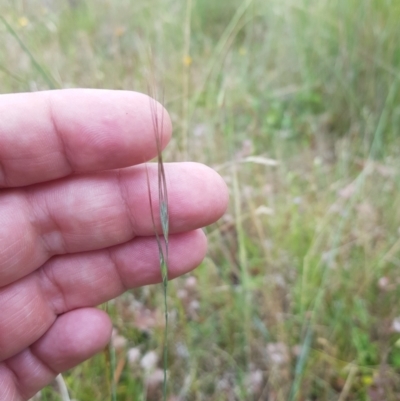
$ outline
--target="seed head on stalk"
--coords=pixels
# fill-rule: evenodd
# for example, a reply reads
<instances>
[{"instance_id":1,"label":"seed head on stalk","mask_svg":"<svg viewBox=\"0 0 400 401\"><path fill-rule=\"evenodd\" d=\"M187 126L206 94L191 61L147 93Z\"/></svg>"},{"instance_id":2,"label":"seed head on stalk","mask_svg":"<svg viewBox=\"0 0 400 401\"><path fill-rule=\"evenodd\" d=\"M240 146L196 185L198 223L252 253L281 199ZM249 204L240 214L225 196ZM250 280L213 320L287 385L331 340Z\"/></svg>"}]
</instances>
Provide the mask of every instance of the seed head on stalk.
<instances>
[{"instance_id":1,"label":"seed head on stalk","mask_svg":"<svg viewBox=\"0 0 400 401\"><path fill-rule=\"evenodd\" d=\"M154 131L157 149L158 181L159 213L162 235L158 233L155 222L155 218L153 210L153 204L150 186L150 180L146 164L147 181L149 201L153 228L158 246L160 270L162 279L164 303L165 323L163 351L163 369L164 373L163 388L163 400L165 401L167 393L167 365L168 317L167 292L168 288L168 246L169 224L169 220L168 201L166 179L162 153L163 143L163 134L162 130L163 124L164 111L162 108L161 119L160 121L157 111L157 103L154 99L150 99Z\"/></svg>"}]
</instances>

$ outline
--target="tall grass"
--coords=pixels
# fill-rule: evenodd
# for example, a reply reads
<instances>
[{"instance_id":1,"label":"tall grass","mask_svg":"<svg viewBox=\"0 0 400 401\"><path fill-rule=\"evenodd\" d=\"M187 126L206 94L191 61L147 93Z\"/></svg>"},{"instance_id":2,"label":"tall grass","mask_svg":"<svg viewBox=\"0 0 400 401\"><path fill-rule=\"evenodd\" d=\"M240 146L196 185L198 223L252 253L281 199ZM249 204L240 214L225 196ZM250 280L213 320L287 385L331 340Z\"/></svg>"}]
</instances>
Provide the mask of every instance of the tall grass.
<instances>
[{"instance_id":1,"label":"tall grass","mask_svg":"<svg viewBox=\"0 0 400 401\"><path fill-rule=\"evenodd\" d=\"M319 0L234 1L218 6L213 0L181 1L163 0L110 2L89 0L76 7L48 7L38 0L13 6L1 5L0 11L38 62L64 87L81 86L147 90L147 43L154 48L166 95L165 101L176 131L167 153L168 160L194 159L215 166L231 188L231 209L217 225L208 229L210 252L202 267L187 277L171 282L168 296L170 322L174 335L169 348L170 400L396 400L399 396L400 347L399 260L399 131L400 127L399 86L400 48L398 41L399 4L394 0L337 1ZM116 353L116 364L139 351L139 361L160 348L163 341L162 307L164 300L157 288L150 287L125 294L110 305L115 326L129 344ZM48 84L8 30L0 27L0 72L3 92L48 88ZM133 360L123 367L116 388L118 399L159 399L163 387L154 374L162 363L160 357L152 373ZM66 380L74 398L81 400L105 400L104 359L98 356L69 373ZM58 397L48 390L43 393L49 400ZM29 24L21 24L21 17L27 18Z\"/></svg>"}]
</instances>

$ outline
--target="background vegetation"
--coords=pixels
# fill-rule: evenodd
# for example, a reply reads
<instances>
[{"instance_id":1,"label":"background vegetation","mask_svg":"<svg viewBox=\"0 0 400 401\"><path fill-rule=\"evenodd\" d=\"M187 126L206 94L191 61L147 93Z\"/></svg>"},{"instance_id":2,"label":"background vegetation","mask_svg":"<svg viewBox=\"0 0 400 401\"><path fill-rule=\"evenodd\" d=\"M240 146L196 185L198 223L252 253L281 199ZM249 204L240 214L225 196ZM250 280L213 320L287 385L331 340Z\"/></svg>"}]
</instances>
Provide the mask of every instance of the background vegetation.
<instances>
[{"instance_id":1,"label":"background vegetation","mask_svg":"<svg viewBox=\"0 0 400 401\"><path fill-rule=\"evenodd\" d=\"M175 137L165 156L167 160L195 160L214 166L224 177L231 190L231 209L216 226L209 228L210 252L203 265L189 276L171 282L169 297L171 324L170 339L169 400L291 400L400 400L400 209L399 140L400 136L399 43L400 2L393 0L179 0L58 0L1 0L0 13L0 73L1 93L72 87L112 88L147 92L151 65L156 65L157 87L162 90L175 127ZM111 374L115 380L118 400L160 400L163 326L162 289L155 286L133 291L108 304L114 320L114 369L106 352L64 375L72 397L79 401L111 399ZM60 400L56 385L36 397L43 400Z\"/></svg>"}]
</instances>

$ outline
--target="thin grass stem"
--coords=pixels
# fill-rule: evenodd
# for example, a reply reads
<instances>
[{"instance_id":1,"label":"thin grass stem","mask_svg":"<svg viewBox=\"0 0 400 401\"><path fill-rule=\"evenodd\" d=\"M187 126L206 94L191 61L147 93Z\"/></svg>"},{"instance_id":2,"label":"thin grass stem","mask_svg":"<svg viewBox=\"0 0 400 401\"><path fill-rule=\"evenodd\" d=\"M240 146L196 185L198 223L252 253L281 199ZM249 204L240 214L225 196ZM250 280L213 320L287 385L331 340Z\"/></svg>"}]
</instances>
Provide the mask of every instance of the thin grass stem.
<instances>
[{"instance_id":1,"label":"thin grass stem","mask_svg":"<svg viewBox=\"0 0 400 401\"><path fill-rule=\"evenodd\" d=\"M110 366L110 376L109 376L111 391L111 401L117 401L116 381L115 380L116 360L115 349L113 345L113 344L112 340L109 344L109 348Z\"/></svg>"},{"instance_id":2,"label":"thin grass stem","mask_svg":"<svg viewBox=\"0 0 400 401\"><path fill-rule=\"evenodd\" d=\"M163 383L163 400L165 401L167 396L167 379L168 357L168 302L167 298L168 292L168 255L169 245L168 241L169 231L169 220L168 197L165 171L163 162L162 149L163 147L162 142L163 112L160 121L158 117L155 101L151 102L152 109L153 125L155 133L155 138L157 147L158 181L159 211L159 215L161 226L162 235L159 234L156 227L155 218L153 210L153 202L151 193L150 182L147 166L146 170L148 185L148 192L152 223L158 247L159 255L159 262L162 281L164 304L165 328L163 342L163 370L164 374ZM162 241L164 242L164 247Z\"/></svg>"},{"instance_id":3,"label":"thin grass stem","mask_svg":"<svg viewBox=\"0 0 400 401\"><path fill-rule=\"evenodd\" d=\"M68 391L68 389L63 377L62 374L59 374L56 378L55 380L57 384L59 391L60 396L62 401L71 401Z\"/></svg>"},{"instance_id":4,"label":"thin grass stem","mask_svg":"<svg viewBox=\"0 0 400 401\"><path fill-rule=\"evenodd\" d=\"M14 37L22 49L28 56L32 63L34 67L39 73L48 85L50 89L55 89L59 86L55 82L55 78L51 77L50 73L45 70L30 51L23 41L21 39L17 33L13 28L6 20L3 16L0 16L0 19L6 28L9 33Z\"/></svg>"}]
</instances>

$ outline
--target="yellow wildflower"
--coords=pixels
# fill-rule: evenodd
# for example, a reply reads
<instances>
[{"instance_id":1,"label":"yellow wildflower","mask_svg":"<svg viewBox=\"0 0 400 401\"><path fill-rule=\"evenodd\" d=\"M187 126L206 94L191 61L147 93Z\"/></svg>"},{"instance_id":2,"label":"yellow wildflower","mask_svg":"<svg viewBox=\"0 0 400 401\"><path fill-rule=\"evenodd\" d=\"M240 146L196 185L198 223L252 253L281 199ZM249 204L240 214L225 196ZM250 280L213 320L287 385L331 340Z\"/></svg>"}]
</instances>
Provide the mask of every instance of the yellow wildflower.
<instances>
[{"instance_id":1,"label":"yellow wildflower","mask_svg":"<svg viewBox=\"0 0 400 401\"><path fill-rule=\"evenodd\" d=\"M20 27L25 27L29 24L29 20L25 17L23 16L19 18L18 19L18 23Z\"/></svg>"},{"instance_id":2,"label":"yellow wildflower","mask_svg":"<svg viewBox=\"0 0 400 401\"><path fill-rule=\"evenodd\" d=\"M185 55L183 59L183 64L187 67L191 65L192 63L192 59L189 55Z\"/></svg>"},{"instance_id":3,"label":"yellow wildflower","mask_svg":"<svg viewBox=\"0 0 400 401\"><path fill-rule=\"evenodd\" d=\"M369 375L364 375L366 376L362 376L362 383L366 386L368 387L372 385L374 381L373 377Z\"/></svg>"}]
</instances>

